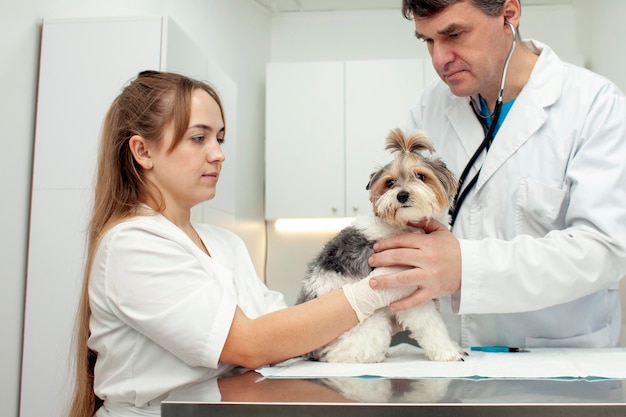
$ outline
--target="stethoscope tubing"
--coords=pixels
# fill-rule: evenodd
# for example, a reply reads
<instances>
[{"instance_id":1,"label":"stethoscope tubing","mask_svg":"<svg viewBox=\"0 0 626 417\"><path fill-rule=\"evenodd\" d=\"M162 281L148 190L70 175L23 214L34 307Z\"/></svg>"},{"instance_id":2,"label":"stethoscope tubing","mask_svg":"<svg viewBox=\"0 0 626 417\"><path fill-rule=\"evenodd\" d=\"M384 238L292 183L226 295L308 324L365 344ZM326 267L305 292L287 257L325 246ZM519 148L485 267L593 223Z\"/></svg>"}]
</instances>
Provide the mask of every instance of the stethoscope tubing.
<instances>
[{"instance_id":1,"label":"stethoscope tubing","mask_svg":"<svg viewBox=\"0 0 626 417\"><path fill-rule=\"evenodd\" d=\"M509 25L511 29L513 38L511 47L504 64L499 93L496 101L492 118L491 126L487 129L486 125L479 113L476 110L472 99L470 99L470 106L483 127L486 131L485 137L476 150L468 162L459 178L457 194L456 194L452 205L449 210L450 218L450 229L454 226L459 210L464 201L471 190L477 182L481 171L480 169L468 184L464 188L463 186L472 168L483 151L488 151L491 144L494 138L496 126L499 122L502 105L507 70L517 42L517 35L514 27L509 21L505 20L505 24Z\"/></svg>"},{"instance_id":2,"label":"stethoscope tubing","mask_svg":"<svg viewBox=\"0 0 626 417\"><path fill-rule=\"evenodd\" d=\"M462 189L464 182L467 178L471 169L478 158L484 150L488 150L493 140L496 125L499 119L502 103L500 102L496 102L494 113L494 119L485 137L479 146L466 166L459 180L458 187L459 192L456 195L452 206L450 210L450 214L451 218L450 223L450 227L454 226L458 213L458 209L463 203L467 196L478 180L482 167L478 171L466 187Z\"/></svg>"}]
</instances>

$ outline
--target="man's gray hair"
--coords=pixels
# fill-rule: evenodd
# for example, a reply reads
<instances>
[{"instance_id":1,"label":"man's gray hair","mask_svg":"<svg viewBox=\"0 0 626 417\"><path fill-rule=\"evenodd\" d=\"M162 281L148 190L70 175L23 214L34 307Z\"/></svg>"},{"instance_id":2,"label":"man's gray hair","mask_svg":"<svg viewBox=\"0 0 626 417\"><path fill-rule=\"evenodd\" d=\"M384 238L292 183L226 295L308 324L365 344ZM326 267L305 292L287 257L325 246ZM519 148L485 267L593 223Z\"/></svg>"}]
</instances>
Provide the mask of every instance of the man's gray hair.
<instances>
[{"instance_id":1,"label":"man's gray hair","mask_svg":"<svg viewBox=\"0 0 626 417\"><path fill-rule=\"evenodd\" d=\"M403 0L402 9L403 16L409 20L413 20L414 17L423 18L432 16L442 11L449 6L463 0ZM496 16L501 13L506 0L469 0L472 5L489 16Z\"/></svg>"}]
</instances>

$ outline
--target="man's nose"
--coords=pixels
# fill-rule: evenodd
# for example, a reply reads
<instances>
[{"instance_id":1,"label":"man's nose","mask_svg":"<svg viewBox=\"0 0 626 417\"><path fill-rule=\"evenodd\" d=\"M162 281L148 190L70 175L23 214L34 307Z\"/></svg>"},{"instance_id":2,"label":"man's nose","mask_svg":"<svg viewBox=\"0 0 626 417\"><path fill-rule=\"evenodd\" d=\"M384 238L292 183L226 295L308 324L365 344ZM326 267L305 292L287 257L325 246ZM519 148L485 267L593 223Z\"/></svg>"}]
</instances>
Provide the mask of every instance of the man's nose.
<instances>
[{"instance_id":1,"label":"man's nose","mask_svg":"<svg viewBox=\"0 0 626 417\"><path fill-rule=\"evenodd\" d=\"M447 65L454 60L454 53L451 48L443 43L439 42L435 42L432 46L430 52L433 65L439 74L441 74Z\"/></svg>"}]
</instances>

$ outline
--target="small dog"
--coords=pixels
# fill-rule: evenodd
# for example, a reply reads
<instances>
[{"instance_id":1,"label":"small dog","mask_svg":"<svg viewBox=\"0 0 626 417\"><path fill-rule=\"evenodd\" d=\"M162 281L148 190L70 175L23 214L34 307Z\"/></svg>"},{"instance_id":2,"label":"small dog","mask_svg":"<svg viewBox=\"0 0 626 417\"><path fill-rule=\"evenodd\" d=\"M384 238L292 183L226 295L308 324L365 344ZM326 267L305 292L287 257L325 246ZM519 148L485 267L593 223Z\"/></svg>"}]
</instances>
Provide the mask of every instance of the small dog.
<instances>
[{"instance_id":1,"label":"small dog","mask_svg":"<svg viewBox=\"0 0 626 417\"><path fill-rule=\"evenodd\" d=\"M397 155L394 160L371 174L367 187L373 207L373 214L360 217L329 241L308 266L297 304L313 299L351 282L355 282L372 274L372 269L368 264L368 259L373 253L373 245L377 240L408 232L423 233L422 229L407 226L407 222L433 218L448 224L448 212L458 185L455 178L440 159L429 158L422 155L423 151L435 152L430 139L420 130L406 137L400 129L394 129L388 134L386 148ZM440 361L460 361L464 354L458 345L450 338L434 300L408 310L392 313L388 308L380 309L374 314L327 345L307 354L307 358L330 362L357 362L361 363L380 362L385 359L396 324L410 332L410 337L417 341L429 359ZM377 268L372 275L389 273L403 268Z\"/></svg>"}]
</instances>

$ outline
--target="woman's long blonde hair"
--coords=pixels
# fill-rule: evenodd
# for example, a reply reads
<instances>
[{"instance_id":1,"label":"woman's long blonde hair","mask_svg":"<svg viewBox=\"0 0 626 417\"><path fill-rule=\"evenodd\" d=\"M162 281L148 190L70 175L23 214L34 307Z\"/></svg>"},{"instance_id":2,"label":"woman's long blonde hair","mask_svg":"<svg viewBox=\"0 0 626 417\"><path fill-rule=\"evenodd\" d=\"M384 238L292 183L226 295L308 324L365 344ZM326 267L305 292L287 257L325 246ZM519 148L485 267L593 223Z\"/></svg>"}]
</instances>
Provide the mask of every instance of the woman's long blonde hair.
<instances>
[{"instance_id":1,"label":"woman's long blonde hair","mask_svg":"<svg viewBox=\"0 0 626 417\"><path fill-rule=\"evenodd\" d=\"M89 301L89 278L95 252L100 238L112 226L136 214L142 204L148 201L155 203L157 212L163 210L164 202L159 192L146 178L141 168L134 159L129 146L129 138L138 135L149 141L160 142L166 126L172 124L174 131L174 139L169 150L175 148L182 138L190 119L190 104L193 91L199 89L206 91L217 103L223 115L223 108L218 95L208 84L174 73L151 71L144 71L125 87L109 108L103 126L99 151L93 207L87 235L87 252L82 290L75 326L73 346L73 358L75 377L74 393L69 412L69 417L92 417L103 402L94 392L94 368L98 353L90 350L87 344L90 333L89 324L91 311Z\"/></svg>"}]
</instances>

